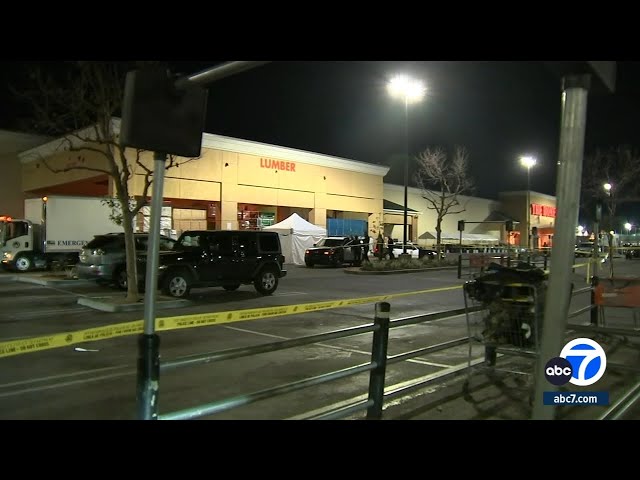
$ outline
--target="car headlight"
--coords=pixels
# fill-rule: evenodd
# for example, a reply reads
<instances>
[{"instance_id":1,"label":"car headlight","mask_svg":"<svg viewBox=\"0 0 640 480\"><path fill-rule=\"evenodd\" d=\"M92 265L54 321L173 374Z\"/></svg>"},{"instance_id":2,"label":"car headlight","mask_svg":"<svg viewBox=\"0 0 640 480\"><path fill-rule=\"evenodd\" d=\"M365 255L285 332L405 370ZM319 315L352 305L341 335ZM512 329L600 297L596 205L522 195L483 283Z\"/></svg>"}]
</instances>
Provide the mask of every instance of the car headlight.
<instances>
[{"instance_id":1,"label":"car headlight","mask_svg":"<svg viewBox=\"0 0 640 480\"><path fill-rule=\"evenodd\" d=\"M9 252L3 252L3 260L11 260L12 258L12 254Z\"/></svg>"},{"instance_id":2,"label":"car headlight","mask_svg":"<svg viewBox=\"0 0 640 480\"><path fill-rule=\"evenodd\" d=\"M157 268L160 270L164 270L168 268L168 265L161 265Z\"/></svg>"}]
</instances>

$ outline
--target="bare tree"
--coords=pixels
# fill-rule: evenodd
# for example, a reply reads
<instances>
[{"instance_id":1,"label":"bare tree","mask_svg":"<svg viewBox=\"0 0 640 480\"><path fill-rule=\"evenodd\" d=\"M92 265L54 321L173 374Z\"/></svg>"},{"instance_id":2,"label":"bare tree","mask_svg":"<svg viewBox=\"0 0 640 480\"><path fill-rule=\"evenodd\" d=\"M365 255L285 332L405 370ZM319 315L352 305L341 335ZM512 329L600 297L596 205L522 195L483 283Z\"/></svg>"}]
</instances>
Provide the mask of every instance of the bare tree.
<instances>
[{"instance_id":1,"label":"bare tree","mask_svg":"<svg viewBox=\"0 0 640 480\"><path fill-rule=\"evenodd\" d=\"M60 173L75 170L85 170L107 175L114 180L115 197L106 200L112 208L112 219L123 226L126 246L127 301L137 301L139 297L133 224L137 214L146 203L154 172L143 162L143 151L122 147L119 143L119 136L113 119L121 110L126 72L131 69L144 67L146 63L68 62L46 71L37 66L29 73L34 87L14 92L30 104L35 114L35 129L39 132L61 136L59 150L68 153L64 166L53 167L45 157L39 159L51 172ZM135 198L130 194L130 181L136 173L143 178L143 186L141 194ZM192 160L170 156L166 164L166 170ZM87 160L88 155L104 160L98 163Z\"/></svg>"},{"instance_id":2,"label":"bare tree","mask_svg":"<svg viewBox=\"0 0 640 480\"><path fill-rule=\"evenodd\" d=\"M446 215L464 212L466 207L460 203L459 196L463 194L471 194L474 190L474 184L469 174L468 161L468 153L464 147L456 146L451 158L443 147L427 148L417 156L418 169L415 175L416 183L422 191L422 196L427 202L427 208L436 212L436 243L439 259L442 248L441 241L441 224Z\"/></svg>"},{"instance_id":3,"label":"bare tree","mask_svg":"<svg viewBox=\"0 0 640 480\"><path fill-rule=\"evenodd\" d=\"M609 249L609 273L612 278L614 273L613 251L614 253L613 236L610 232L620 228L620 222L616 215L617 207L623 203L638 200L640 185L637 180L640 176L640 154L630 146L624 145L613 148L605 149L596 149L592 154L585 157L583 165L583 171L581 191L581 205L588 218L595 221L596 204L600 203L605 209L598 229L606 232ZM593 233L599 236L599 231Z\"/></svg>"}]
</instances>

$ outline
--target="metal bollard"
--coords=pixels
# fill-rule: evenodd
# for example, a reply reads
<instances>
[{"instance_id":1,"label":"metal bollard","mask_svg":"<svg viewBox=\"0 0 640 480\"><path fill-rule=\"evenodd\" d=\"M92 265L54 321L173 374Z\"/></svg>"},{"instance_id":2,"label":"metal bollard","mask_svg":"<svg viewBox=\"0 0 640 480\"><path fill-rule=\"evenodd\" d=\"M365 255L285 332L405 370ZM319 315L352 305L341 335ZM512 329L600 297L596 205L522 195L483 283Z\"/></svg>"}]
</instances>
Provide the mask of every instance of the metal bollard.
<instances>
[{"instance_id":1,"label":"metal bollard","mask_svg":"<svg viewBox=\"0 0 640 480\"><path fill-rule=\"evenodd\" d=\"M374 332L373 336L371 361L377 365L372 371L371 369L369 384L368 400L373 401L373 405L368 408L366 418L370 420L381 420L382 414L385 380L389 327L389 320L390 304L387 302L380 302L375 304L375 311L374 324L379 325L380 328Z\"/></svg>"},{"instance_id":2,"label":"metal bollard","mask_svg":"<svg viewBox=\"0 0 640 480\"><path fill-rule=\"evenodd\" d=\"M597 276L593 276L591 279L591 299L590 322L591 326L598 326L599 309L596 303L596 287L598 286L599 280Z\"/></svg>"},{"instance_id":3,"label":"metal bollard","mask_svg":"<svg viewBox=\"0 0 640 480\"><path fill-rule=\"evenodd\" d=\"M137 393L138 419L143 420L157 420L158 414L158 396L160 365L159 350L160 337L155 334L150 335L142 334L139 338L138 343L139 349L137 379Z\"/></svg>"}]
</instances>

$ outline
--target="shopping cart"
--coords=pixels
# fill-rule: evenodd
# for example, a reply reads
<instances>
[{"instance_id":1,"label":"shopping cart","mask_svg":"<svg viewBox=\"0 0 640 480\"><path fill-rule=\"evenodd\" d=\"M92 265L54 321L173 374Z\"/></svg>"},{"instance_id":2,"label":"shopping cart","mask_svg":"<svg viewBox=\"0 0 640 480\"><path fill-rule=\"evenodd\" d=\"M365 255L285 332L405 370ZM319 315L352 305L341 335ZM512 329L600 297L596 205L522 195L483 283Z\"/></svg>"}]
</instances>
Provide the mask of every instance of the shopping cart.
<instances>
[{"instance_id":1,"label":"shopping cart","mask_svg":"<svg viewBox=\"0 0 640 480\"><path fill-rule=\"evenodd\" d=\"M485 274L466 282L463 289L469 341L467 376L464 385L464 393L467 398L471 389L472 376L481 371L488 380L504 382L505 376L513 377L518 385L527 385L530 394L529 401L532 402L535 360L538 355L544 314L544 302L548 276L544 271L530 264L521 263L514 267L505 267L492 262ZM478 353L479 349L484 349L484 358Z\"/></svg>"}]
</instances>

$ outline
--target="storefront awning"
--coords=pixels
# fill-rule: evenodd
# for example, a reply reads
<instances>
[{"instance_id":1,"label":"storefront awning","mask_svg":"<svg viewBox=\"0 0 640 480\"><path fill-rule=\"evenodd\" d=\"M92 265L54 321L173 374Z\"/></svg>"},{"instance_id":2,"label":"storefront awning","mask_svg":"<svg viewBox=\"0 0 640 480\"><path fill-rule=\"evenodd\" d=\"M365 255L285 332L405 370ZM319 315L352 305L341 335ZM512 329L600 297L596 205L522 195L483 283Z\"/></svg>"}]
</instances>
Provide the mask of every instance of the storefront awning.
<instances>
[{"instance_id":1,"label":"storefront awning","mask_svg":"<svg viewBox=\"0 0 640 480\"><path fill-rule=\"evenodd\" d=\"M390 201L385 199L383 199L383 210L387 211L400 212L404 212L404 206ZM417 214L419 213L415 210L410 208L407 208L407 212L411 214Z\"/></svg>"}]
</instances>

